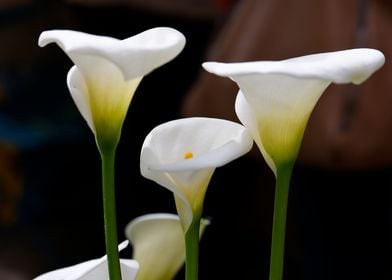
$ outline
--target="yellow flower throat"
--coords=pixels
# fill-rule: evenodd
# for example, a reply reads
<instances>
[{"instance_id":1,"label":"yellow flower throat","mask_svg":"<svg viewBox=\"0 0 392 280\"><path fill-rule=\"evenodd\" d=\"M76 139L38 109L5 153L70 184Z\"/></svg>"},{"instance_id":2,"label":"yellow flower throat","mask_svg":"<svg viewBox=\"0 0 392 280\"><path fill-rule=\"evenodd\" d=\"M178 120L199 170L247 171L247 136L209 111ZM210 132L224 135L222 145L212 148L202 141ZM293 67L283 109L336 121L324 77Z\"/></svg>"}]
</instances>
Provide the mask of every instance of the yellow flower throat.
<instances>
[{"instance_id":1,"label":"yellow flower throat","mask_svg":"<svg viewBox=\"0 0 392 280\"><path fill-rule=\"evenodd\" d=\"M188 151L184 153L184 159L188 159L193 158L193 153L190 151Z\"/></svg>"}]
</instances>

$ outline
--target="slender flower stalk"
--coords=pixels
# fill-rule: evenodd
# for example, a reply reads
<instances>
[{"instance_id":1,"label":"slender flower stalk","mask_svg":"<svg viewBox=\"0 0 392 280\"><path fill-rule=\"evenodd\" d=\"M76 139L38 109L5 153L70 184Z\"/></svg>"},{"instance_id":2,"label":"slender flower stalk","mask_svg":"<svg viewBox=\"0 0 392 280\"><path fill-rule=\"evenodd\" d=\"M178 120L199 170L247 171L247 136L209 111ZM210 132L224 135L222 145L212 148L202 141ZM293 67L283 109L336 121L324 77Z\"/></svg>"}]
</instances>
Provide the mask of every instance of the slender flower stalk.
<instances>
[{"instance_id":1,"label":"slender flower stalk","mask_svg":"<svg viewBox=\"0 0 392 280\"><path fill-rule=\"evenodd\" d=\"M205 195L210 180L216 167L224 165L248 152L253 145L253 141L247 130L240 124L224 120L208 118L185 118L165 123L154 128L147 136L142 147L140 163L142 176L154 181L173 192L185 239L186 263L186 280L198 280L199 229Z\"/></svg>"},{"instance_id":2,"label":"slender flower stalk","mask_svg":"<svg viewBox=\"0 0 392 280\"><path fill-rule=\"evenodd\" d=\"M186 272L185 279L194 280L198 280L199 262L199 243L200 219L196 217L185 234L186 261Z\"/></svg>"},{"instance_id":3,"label":"slender flower stalk","mask_svg":"<svg viewBox=\"0 0 392 280\"><path fill-rule=\"evenodd\" d=\"M135 91L143 77L151 71L173 59L183 49L185 42L184 36L176 30L169 28L154 28L124 40L120 40L103 36L99 36L68 30L54 30L42 32L38 41L41 47L53 42L57 44L69 57L75 65L70 69L67 78L67 84L73 99L81 114L94 134L96 143L101 156L102 166L102 178L105 238L110 280L121 280L121 271L117 248L117 235L115 193L115 153L121 134L122 126L129 106Z\"/></svg>"},{"instance_id":4,"label":"slender flower stalk","mask_svg":"<svg viewBox=\"0 0 392 280\"><path fill-rule=\"evenodd\" d=\"M109 268L110 279L121 279L121 272L118 268L120 267L118 250L117 251L113 245L118 243L117 230L115 190L115 153L116 149L115 147L111 149L101 149L100 151L102 168L102 188L103 202L104 216L106 253L107 253L108 260L111 260Z\"/></svg>"},{"instance_id":5,"label":"slender flower stalk","mask_svg":"<svg viewBox=\"0 0 392 280\"><path fill-rule=\"evenodd\" d=\"M270 279L283 279L283 266L285 245L286 220L290 181L293 167L290 163L289 165L279 167L277 171L275 193L274 208L273 217L272 240L271 244L270 267Z\"/></svg>"},{"instance_id":6,"label":"slender flower stalk","mask_svg":"<svg viewBox=\"0 0 392 280\"><path fill-rule=\"evenodd\" d=\"M231 78L241 87L236 100L235 108L238 118L250 131L264 158L276 177L276 183L270 267L270 280L283 280L283 267L285 230L290 179L293 167L298 154L308 119L319 98L330 83L350 83L359 84L364 81L383 65L385 59L382 53L373 49L353 49L342 51L317 54L280 61L264 61L237 63L225 63L207 62L202 65L208 72Z\"/></svg>"}]
</instances>

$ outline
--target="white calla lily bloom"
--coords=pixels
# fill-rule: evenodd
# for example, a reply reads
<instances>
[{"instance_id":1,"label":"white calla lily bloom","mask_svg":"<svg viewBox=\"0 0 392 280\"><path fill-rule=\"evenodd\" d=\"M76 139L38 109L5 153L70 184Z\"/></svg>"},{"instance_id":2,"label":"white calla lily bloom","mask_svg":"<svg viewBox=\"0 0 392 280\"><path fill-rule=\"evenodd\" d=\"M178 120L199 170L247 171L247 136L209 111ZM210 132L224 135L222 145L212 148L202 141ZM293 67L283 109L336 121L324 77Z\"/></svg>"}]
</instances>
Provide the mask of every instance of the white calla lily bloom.
<instances>
[{"instance_id":1,"label":"white calla lily bloom","mask_svg":"<svg viewBox=\"0 0 392 280\"><path fill-rule=\"evenodd\" d=\"M107 259L106 255L101 258L88 261L75 265L68 267L55 270L41 275L32 280L109 280L109 277L107 263ZM132 280L136 279L136 275L139 269L139 265L137 261L129 259L120 259L121 273L123 279ZM123 241L119 246L120 251L126 247L129 243L129 241Z\"/></svg>"},{"instance_id":2,"label":"white calla lily bloom","mask_svg":"<svg viewBox=\"0 0 392 280\"><path fill-rule=\"evenodd\" d=\"M332 83L350 83L359 84L364 81L384 64L385 57L380 51L372 49L353 49L341 51L316 54L279 61L265 61L234 63L207 62L202 65L206 70L217 75L229 77L239 85L240 91L237 96L235 108L240 121L250 130L253 137L268 164L275 174L280 165L291 164L295 161L300 148L304 131L309 117L318 100L326 88Z\"/></svg>"},{"instance_id":3,"label":"white calla lily bloom","mask_svg":"<svg viewBox=\"0 0 392 280\"><path fill-rule=\"evenodd\" d=\"M185 233L188 229L195 217L200 218L205 194L210 180L216 167L222 166L243 155L251 149L253 141L249 133L245 127L237 123L225 120L209 118L185 118L168 122L155 127L147 136L142 146L140 162L141 172L143 176L156 182L174 193L177 210Z\"/></svg>"},{"instance_id":4,"label":"white calla lily bloom","mask_svg":"<svg viewBox=\"0 0 392 280\"><path fill-rule=\"evenodd\" d=\"M98 36L70 30L52 30L43 32L39 38L39 46L43 47L52 42L57 43L75 64L68 73L67 84L73 99L83 117L95 135L97 141L114 140L118 141L125 116L134 93L143 76L171 60L179 54L185 45L185 37L175 29L163 27L148 30L137 35L123 40L102 36Z\"/></svg>"},{"instance_id":5,"label":"white calla lily bloom","mask_svg":"<svg viewBox=\"0 0 392 280\"><path fill-rule=\"evenodd\" d=\"M155 214L149 214L141 216L133 220L126 226L125 233L126 236L133 246L133 258L139 263L140 267L137 276L137 280L168 280L173 279L185 261L185 246L183 230L178 216L172 214L159 213ZM200 237L209 223L209 220L201 219Z\"/></svg>"}]
</instances>

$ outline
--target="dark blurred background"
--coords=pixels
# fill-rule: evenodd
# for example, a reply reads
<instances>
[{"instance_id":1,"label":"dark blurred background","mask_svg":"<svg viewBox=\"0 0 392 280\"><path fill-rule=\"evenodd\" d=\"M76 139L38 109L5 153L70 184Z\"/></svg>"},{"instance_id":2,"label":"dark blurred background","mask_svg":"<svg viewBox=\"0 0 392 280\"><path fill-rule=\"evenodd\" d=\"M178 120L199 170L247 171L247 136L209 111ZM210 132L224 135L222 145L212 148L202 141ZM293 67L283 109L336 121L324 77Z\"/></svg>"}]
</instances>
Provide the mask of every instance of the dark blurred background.
<instances>
[{"instance_id":1,"label":"dark blurred background","mask_svg":"<svg viewBox=\"0 0 392 280\"><path fill-rule=\"evenodd\" d=\"M141 177L139 170L139 152L145 136L157 124L183 116L210 116L235 119L234 99L237 89L232 82L201 71L201 63L207 59L232 62L260 59L281 59L311 53L357 47L375 47L386 53L387 65L361 87L333 87L324 95L311 118L292 181L289 207L285 270L287 279L391 279L391 253L392 117L392 89L388 59L392 53L392 8L388 1L235 0L91 0L87 1L2 0L0 6L0 279L19 280L30 279L44 272L102 256L104 247L99 156L91 132L74 105L66 86L66 75L72 63L55 44L41 49L37 46L38 35L45 30L59 28L73 29L122 39L156 26L170 26L182 32L188 40L184 51L175 59L144 78L133 99L124 125L122 138L117 153L116 181L119 239L124 240L123 228L134 217L151 212L175 212L172 193ZM253 153L217 170L211 182L205 201L205 216L211 216L212 222L201 241L200 279L267 279L273 204L274 178L258 152ZM123 255L130 256L130 249Z\"/></svg>"}]
</instances>

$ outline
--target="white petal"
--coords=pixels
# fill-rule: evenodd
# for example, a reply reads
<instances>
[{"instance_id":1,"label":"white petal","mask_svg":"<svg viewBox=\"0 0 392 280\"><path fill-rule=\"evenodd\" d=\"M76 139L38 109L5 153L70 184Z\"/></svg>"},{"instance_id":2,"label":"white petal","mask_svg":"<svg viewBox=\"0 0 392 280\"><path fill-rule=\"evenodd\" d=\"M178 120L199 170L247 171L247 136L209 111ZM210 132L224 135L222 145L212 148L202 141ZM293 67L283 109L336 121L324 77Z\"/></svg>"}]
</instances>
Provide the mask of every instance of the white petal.
<instances>
[{"instance_id":1,"label":"white petal","mask_svg":"<svg viewBox=\"0 0 392 280\"><path fill-rule=\"evenodd\" d=\"M180 53L185 44L185 38L181 33L174 29L165 27L160 27L151 29L129 38L122 40L104 36L100 36L69 30L54 30L42 32L39 38L39 46L43 47L48 44L54 42L58 44L68 55L79 68L82 63L86 68L94 68L93 61L87 62L83 61L85 56L96 56L112 62L120 68L124 76L124 79L127 80L146 75L153 70L171 60Z\"/></svg>"},{"instance_id":2,"label":"white petal","mask_svg":"<svg viewBox=\"0 0 392 280\"><path fill-rule=\"evenodd\" d=\"M94 134L96 133L91 110L91 107L88 96L88 91L87 86L80 72L75 65L69 71L67 77L67 85L73 99L79 111L83 117Z\"/></svg>"},{"instance_id":3,"label":"white petal","mask_svg":"<svg viewBox=\"0 0 392 280\"><path fill-rule=\"evenodd\" d=\"M195 170L205 168L213 168L222 166L239 157L248 152L253 145L253 141L249 133L245 127L237 123L225 120L209 118L199 118L195 117L171 121L158 126L151 131L147 136L142 147L141 158L141 164L146 166L151 170L175 172ZM191 151L194 156L188 159L184 159L184 155L187 151Z\"/></svg>"},{"instance_id":4,"label":"white petal","mask_svg":"<svg viewBox=\"0 0 392 280\"><path fill-rule=\"evenodd\" d=\"M133 245L134 249L133 258L139 262L140 268L138 275L138 280L149 280L172 279L184 263L185 256L184 235L178 216L170 214L161 213L157 214L150 214L139 217L130 222L126 227L125 234ZM200 231L201 236L209 221L202 219Z\"/></svg>"},{"instance_id":5,"label":"white petal","mask_svg":"<svg viewBox=\"0 0 392 280\"><path fill-rule=\"evenodd\" d=\"M122 278L124 280L132 280L136 279L137 274L139 269L139 264L136 260L130 259L120 259L121 272Z\"/></svg>"},{"instance_id":6,"label":"white petal","mask_svg":"<svg viewBox=\"0 0 392 280\"><path fill-rule=\"evenodd\" d=\"M127 225L125 232L128 239L130 240L134 247L133 258L139 262L140 268L138 275L138 280L170 279L175 275L182 265L184 261L184 252L185 250L183 232L179 221L178 216L169 214L150 214L137 218Z\"/></svg>"},{"instance_id":7,"label":"white petal","mask_svg":"<svg viewBox=\"0 0 392 280\"><path fill-rule=\"evenodd\" d=\"M92 269L98 265L103 262L105 262L105 260L101 259L96 259L88 261L79 264L68 267L55 270L41 275L33 279L36 280L65 280L78 279L76 278L69 278L75 275L79 275L80 271L84 272Z\"/></svg>"},{"instance_id":8,"label":"white petal","mask_svg":"<svg viewBox=\"0 0 392 280\"><path fill-rule=\"evenodd\" d=\"M141 171L143 176L156 182L174 193L176 201L176 206L185 230L189 227L193 219L194 212L201 209L207 187L215 168L223 165L241 156L249 151L253 144L253 140L245 128L240 124L224 120L208 118L186 118L165 123L154 128L147 136L142 147L140 163ZM183 156L189 151L193 156L187 159Z\"/></svg>"},{"instance_id":9,"label":"white petal","mask_svg":"<svg viewBox=\"0 0 392 280\"><path fill-rule=\"evenodd\" d=\"M324 80L336 83L348 83L352 82L358 84L364 81L384 64L385 58L383 54L378 50L362 48L363 49L355 49L309 55L280 61L262 61L238 63L225 63L207 62L202 65L207 71L222 76L227 76L232 77L240 75L265 74L286 75L299 78L310 79L317 79Z\"/></svg>"},{"instance_id":10,"label":"white petal","mask_svg":"<svg viewBox=\"0 0 392 280\"><path fill-rule=\"evenodd\" d=\"M108 280L109 278L107 259L105 258L103 262L101 262L91 269L87 271L83 272L84 271L79 271L70 277L63 279L66 280ZM137 261L133 260L126 260L120 259L120 263L121 273L123 279L128 279L130 280L135 279L137 272L139 268Z\"/></svg>"},{"instance_id":11,"label":"white petal","mask_svg":"<svg viewBox=\"0 0 392 280\"><path fill-rule=\"evenodd\" d=\"M107 263L107 257L106 255L101 258L88 261L75 265L64 268L59 269L43 274L33 279L34 280L107 280L109 279ZM137 261L133 260L120 259L121 272L123 279L127 279L131 280L135 279L136 274L139 268ZM123 250L127 246L129 242L126 240L119 245L119 251Z\"/></svg>"},{"instance_id":12,"label":"white petal","mask_svg":"<svg viewBox=\"0 0 392 280\"><path fill-rule=\"evenodd\" d=\"M252 136L260 150L268 165L276 176L276 168L275 164L272 159L269 155L265 150L262 143L258 129L256 114L254 113L252 108L247 101L241 91L239 91L236 98L235 105L235 110L237 115L239 119L249 130Z\"/></svg>"},{"instance_id":13,"label":"white petal","mask_svg":"<svg viewBox=\"0 0 392 280\"><path fill-rule=\"evenodd\" d=\"M191 202L194 198L186 194L187 190L180 186L176 183L171 184L173 185L164 186L173 192L175 202L176 210L180 218L182 228L184 232L187 232L192 223L194 219L195 213L194 207L192 207ZM207 189L209 181L203 186L199 186L192 188L198 190L199 190L199 202L204 200L205 193ZM197 207L199 209L202 207L198 204ZM212 175L214 171L211 171ZM171 178L173 177L168 174ZM203 201L201 204L202 205Z\"/></svg>"}]
</instances>

